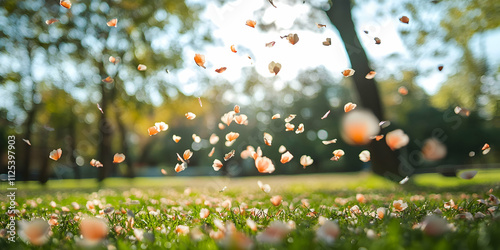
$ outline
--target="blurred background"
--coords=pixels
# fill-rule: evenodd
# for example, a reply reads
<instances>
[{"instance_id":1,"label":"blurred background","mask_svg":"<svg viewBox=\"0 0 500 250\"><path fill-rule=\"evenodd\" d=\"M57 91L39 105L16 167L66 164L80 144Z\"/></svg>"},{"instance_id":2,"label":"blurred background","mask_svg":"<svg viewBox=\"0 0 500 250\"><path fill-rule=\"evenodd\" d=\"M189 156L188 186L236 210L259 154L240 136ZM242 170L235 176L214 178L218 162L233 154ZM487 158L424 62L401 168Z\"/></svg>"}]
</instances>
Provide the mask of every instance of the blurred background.
<instances>
[{"instance_id":1,"label":"blurred background","mask_svg":"<svg viewBox=\"0 0 500 250\"><path fill-rule=\"evenodd\" d=\"M379 96L385 117L391 124L386 131L402 128L410 138L410 143L397 152L401 160L416 170L446 165L493 164L500 162L500 86L500 2L495 0L467 1L438 0L394 1L389 0L315 1L276 0L271 2L264 0L209 1L113 0L72 1L71 9L64 8L56 1L30 0L4 0L0 9L0 99L1 174L7 173L7 136L16 135L16 180L35 180L45 183L50 179L161 176L162 167L170 175L186 176L203 175L247 176L259 174L252 159L242 159L239 154L249 145L262 147L265 155L275 162L277 174L294 174L357 171L370 168L370 163L360 162L358 155L364 148L347 145L340 137L340 122L346 102L360 103L363 96ZM362 93L354 84L367 73L350 66L353 60L365 61L377 74L372 82L379 92ZM434 162L423 159L420 152L424 141L433 136L447 147L446 157ZM233 124L222 131L218 127L222 115L232 110L236 104L249 119L248 126ZM283 119L290 114L298 114L293 123L306 125L304 134L285 132ZM194 152L187 169L179 173L174 172L177 156L189 148ZM211 166L214 158L221 159L233 148L237 154L217 173ZM295 157L289 164L280 164L279 145L284 145ZM170 129L150 137L147 129L160 121L167 123ZM222 142L229 131L240 133L240 137L228 148ZM212 147L208 139L213 132L221 138L211 159L208 155ZM315 163L304 170L299 163L300 155L310 155ZM206 55L206 69L197 66L193 59L196 53ZM268 65L271 61L282 63L281 71L276 75L269 72ZM330 161L334 149L343 149L346 154L339 162ZM49 160L49 152L58 148L64 151L60 160ZM300 41L294 45L279 36L297 33ZM112 163L114 153L124 153L127 159L118 165ZM264 146L263 132L273 134L273 146ZM105 166L99 169L89 165L91 159L98 159ZM492 147L491 153L483 155L480 150L486 142ZM471 111L468 116L453 112L457 106ZM356 77L344 77L341 72L352 67ZM336 144L322 145L321 140L339 139ZM116 28L105 24L113 18L119 19ZM257 21L255 29L244 24L248 19ZM185 118L187 111L198 116L192 121ZM171 139L174 134L183 137L177 144ZM192 134L201 136L201 143L193 142ZM136 70L139 63L148 66L146 71ZM227 66L227 71L219 74L213 70ZM405 96L397 90L404 86L409 92ZM409 17L408 25L399 20L403 15ZM109 76L115 80L111 84L101 81ZM270 120L275 113L280 113L282 119ZM326 38L331 38L331 46L322 45ZM110 63L109 56L117 58L119 63ZM53 18L59 21L48 25L45 21ZM271 41L277 42L272 48L264 46ZM331 114L325 119L320 119L329 109ZM237 53L230 52L230 45L235 45ZM381 39L381 44L375 44L374 37Z\"/></svg>"}]
</instances>

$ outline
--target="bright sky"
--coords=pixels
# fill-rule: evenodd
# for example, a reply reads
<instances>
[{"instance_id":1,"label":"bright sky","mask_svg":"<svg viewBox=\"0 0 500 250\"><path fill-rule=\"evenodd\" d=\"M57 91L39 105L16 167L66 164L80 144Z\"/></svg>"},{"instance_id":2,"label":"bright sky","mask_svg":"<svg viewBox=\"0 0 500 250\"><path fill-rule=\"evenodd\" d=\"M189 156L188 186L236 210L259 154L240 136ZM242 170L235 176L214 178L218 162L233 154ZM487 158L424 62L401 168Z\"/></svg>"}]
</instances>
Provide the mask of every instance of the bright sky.
<instances>
[{"instance_id":1,"label":"bright sky","mask_svg":"<svg viewBox=\"0 0 500 250\"><path fill-rule=\"evenodd\" d=\"M340 71L350 67L344 48L337 31L330 23L325 13L313 20L308 15L312 8L307 4L299 4L292 6L276 2L278 8L272 7L266 0L260 1L252 1L238 0L226 4L221 7L214 3L209 3L204 17L212 21L215 29L212 34L217 42L217 46L207 46L206 50L192 53L201 53L206 56L207 64L207 70L213 71L217 68L224 66L229 69L217 77L222 77L230 82L236 83L244 80L241 75L241 70L245 67L255 67L256 71L263 76L277 78L277 84L295 79L300 72L320 66L324 66L331 71L333 76L338 76L337 80L341 79ZM393 53L405 53L405 49L396 30L397 23L390 20L383 20L379 23L364 22L358 23L358 34L369 56L375 58L382 58ZM183 90L188 94L196 94L190 80L197 68L188 67L180 73L179 80L185 84ZM249 19L260 21L264 24L270 24L274 22L279 29L276 31L261 31L259 27L253 28L246 26L245 22ZM311 23L309 30L303 29L293 29L293 23L297 18ZM277 76L269 72L268 65L272 61L282 63L282 69ZM290 33L297 33L300 41L294 45L279 37ZM263 7L263 4L269 5L264 12L262 18L255 18L255 12ZM373 36L380 36L383 40L382 44L376 46L373 41ZM332 38L332 46L321 45L328 38ZM265 47L265 43L276 41L275 46L271 48ZM232 53L229 47L236 44L237 53ZM317 28L316 23L327 24L326 28ZM363 34L363 30L370 30L370 35ZM187 64L192 64L192 58L187 58ZM248 59L249 54L252 59Z\"/></svg>"},{"instance_id":2,"label":"bright sky","mask_svg":"<svg viewBox=\"0 0 500 250\"><path fill-rule=\"evenodd\" d=\"M196 68L191 67L194 53L200 53L206 55L208 75L214 76L216 68L227 67L227 71L217 76L225 79L232 83L237 84L245 80L241 74L243 67L255 67L256 71L263 76L276 78L275 86L278 90L283 86L283 82L295 79L298 73L305 70L323 65L340 81L340 72L350 66L344 48L337 31L331 24L325 13L320 11L313 21L309 15L311 8L309 4L298 4L291 6L279 1L274 1L278 8L272 7L267 0L255 1L237 0L221 6L213 2L208 3L202 20L210 20L213 24L213 35L216 41L216 45L207 46L204 51L187 51L186 65L185 70L179 71L179 79L182 84L181 89L187 94L198 95L194 75L200 74ZM398 29L404 28L406 24L399 22L398 18L379 18L374 10L385 7L378 1L369 1L361 6L357 5L353 12L358 35L371 61L379 64L384 63L387 56L396 53L402 55L405 60L405 65L416 68L421 64L431 65L443 63L433 60L416 60L411 57L399 35ZM434 94L446 79L448 75L454 72L447 66L443 72L437 72L424 77L420 77L416 80L429 94ZM279 31L266 31L246 26L245 22L250 19L267 24L275 23ZM377 77L384 78L395 72L401 71L401 66L393 61L383 65L384 69L390 72L378 71ZM491 35L486 38L487 51L493 51L493 59L498 58L500 51L493 46L495 40L499 38L500 33L496 31L496 35ZM282 69L276 77L268 69L268 64L272 61L282 63ZM292 45L286 40L279 37L291 33L297 33L300 39L297 44ZM310 22L310 29L294 29L293 24L295 20ZM328 37L332 39L332 45L327 47L321 44ZM452 52L446 61L457 59L459 55ZM382 39L381 45L376 45L372 39L376 36ZM265 44L274 40L277 44L271 48L266 48ZM318 29L315 23L327 24L326 28ZM237 53L232 53L229 47L236 44ZM256 16L258 12L263 6L265 10L261 17ZM362 30L369 30L369 35L365 34ZM252 60L248 59L248 55L252 56Z\"/></svg>"}]
</instances>

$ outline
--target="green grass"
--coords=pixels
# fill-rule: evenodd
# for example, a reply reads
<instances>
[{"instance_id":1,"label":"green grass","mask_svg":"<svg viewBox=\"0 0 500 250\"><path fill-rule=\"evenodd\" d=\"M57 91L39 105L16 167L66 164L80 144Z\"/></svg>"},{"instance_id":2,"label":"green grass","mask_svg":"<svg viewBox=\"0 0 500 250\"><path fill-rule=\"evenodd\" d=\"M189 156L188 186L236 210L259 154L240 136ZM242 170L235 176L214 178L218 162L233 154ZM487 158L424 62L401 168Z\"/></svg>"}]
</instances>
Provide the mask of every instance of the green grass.
<instances>
[{"instance_id":1,"label":"green grass","mask_svg":"<svg viewBox=\"0 0 500 250\"><path fill-rule=\"evenodd\" d=\"M500 171L481 171L473 180L464 180L431 174L415 176L404 186L367 173L320 174L292 176L267 176L236 178L212 177L175 177L126 179L120 178L110 178L100 186L93 180L65 180L51 181L43 188L35 183L17 183L18 192L16 197L21 213L18 220L30 221L35 218L49 219L56 214L58 225L52 226L50 240L41 248L48 249L58 248L69 249L81 247L79 224L75 217L103 217L110 229L108 235L94 248L141 249L203 249L234 248L229 243L238 235L244 235L251 240L253 249L319 249L330 248L353 249L500 249L500 217L498 211L487 212L498 205L478 203L478 198L487 199L490 194L500 195L499 185ZM144 230L147 235L154 235L154 241L134 239L133 229L123 230L118 234L113 228L120 226L127 229L127 214L99 214L99 208L93 213L85 206L87 202L95 200L105 207L112 206L115 211L130 210L135 214L135 228ZM442 212L442 216L453 229L439 236L426 235L418 226L426 216L439 208ZM257 235L263 233L269 225L276 221L294 221L297 225L277 243L271 244L256 240ZM320 217L335 221L341 230L332 246L316 238ZM392 212L392 201L401 199L409 205L404 211L386 215L382 220L370 215L382 206ZM209 236L211 231L217 231L215 220L222 220L226 226L233 223L238 233L226 234L225 239L215 240ZM5 237L0 238L0 249L39 248L26 243L16 236L15 243L9 243ZM203 236L200 240L192 240L192 234L178 235L175 231L176 225L186 225L193 231L199 230ZM470 220L456 218L466 212L476 215L479 211L487 216ZM257 187L258 180L271 186L271 193L265 193ZM284 203L274 207L269 200L275 195L281 195ZM259 225L257 232L252 231L245 223L249 217ZM202 208L208 208L211 214L205 219L200 218L199 213ZM445 209L443 203L454 199L457 208ZM2 228L6 227L8 216L4 213L0 214ZM358 193L363 194L367 201L361 204L355 198ZM248 206L244 214L232 212L239 207ZM220 206L226 199L231 201L231 209ZM6 197L1 197L1 205L5 212L7 204ZM355 214L349 209L357 205L362 214ZM74 210L71 205L73 201L80 205L80 210ZM260 213L252 214L250 208L259 209ZM62 206L70 208L70 212L62 212ZM304 200L309 202L309 208L302 205ZM374 232L375 237L367 236L368 231ZM52 200L56 203L55 209L49 205ZM130 204L130 200L136 200L139 204ZM148 211L157 211L157 216ZM1 188L6 190L4 183Z\"/></svg>"}]
</instances>

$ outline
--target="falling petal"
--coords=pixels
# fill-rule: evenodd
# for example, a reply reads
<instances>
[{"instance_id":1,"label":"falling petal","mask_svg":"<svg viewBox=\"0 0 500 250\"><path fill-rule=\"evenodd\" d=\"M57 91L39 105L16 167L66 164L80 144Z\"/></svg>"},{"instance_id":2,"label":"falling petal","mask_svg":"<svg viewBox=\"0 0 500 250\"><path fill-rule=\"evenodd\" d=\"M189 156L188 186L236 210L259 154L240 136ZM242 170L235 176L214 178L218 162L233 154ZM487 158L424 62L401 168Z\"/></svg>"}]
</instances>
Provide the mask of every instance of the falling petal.
<instances>
[{"instance_id":1,"label":"falling petal","mask_svg":"<svg viewBox=\"0 0 500 250\"><path fill-rule=\"evenodd\" d=\"M325 46L330 46L331 44L331 38L326 38L326 40L321 43Z\"/></svg>"},{"instance_id":2,"label":"falling petal","mask_svg":"<svg viewBox=\"0 0 500 250\"><path fill-rule=\"evenodd\" d=\"M295 129L295 125L294 124L286 123L285 126L285 131L293 131Z\"/></svg>"},{"instance_id":3,"label":"falling petal","mask_svg":"<svg viewBox=\"0 0 500 250\"><path fill-rule=\"evenodd\" d=\"M354 69L347 69L343 71L342 72L343 76L345 77L349 77L353 75L354 75L355 71Z\"/></svg>"},{"instance_id":4,"label":"falling petal","mask_svg":"<svg viewBox=\"0 0 500 250\"><path fill-rule=\"evenodd\" d=\"M188 149L184 151L183 155L183 159L187 161L188 160L192 157L193 153L191 150Z\"/></svg>"},{"instance_id":5,"label":"falling petal","mask_svg":"<svg viewBox=\"0 0 500 250\"><path fill-rule=\"evenodd\" d=\"M180 172L185 170L187 168L187 164L188 163L184 162L180 164L178 163L177 163L174 169L176 172Z\"/></svg>"},{"instance_id":6,"label":"falling petal","mask_svg":"<svg viewBox=\"0 0 500 250\"><path fill-rule=\"evenodd\" d=\"M381 39L377 37L375 37L374 40L375 40L375 44L379 45L380 43L381 45Z\"/></svg>"},{"instance_id":7,"label":"falling petal","mask_svg":"<svg viewBox=\"0 0 500 250\"><path fill-rule=\"evenodd\" d=\"M200 143L201 142L201 138L195 134L193 134L192 137L193 141L197 143Z\"/></svg>"},{"instance_id":8,"label":"falling petal","mask_svg":"<svg viewBox=\"0 0 500 250\"><path fill-rule=\"evenodd\" d=\"M400 18L398 19L403 23L408 24L409 22L409 18L407 16L403 16Z\"/></svg>"},{"instance_id":9,"label":"falling petal","mask_svg":"<svg viewBox=\"0 0 500 250\"><path fill-rule=\"evenodd\" d=\"M370 139L376 139L374 140L379 141L384 138L384 135L378 135L374 136L371 136Z\"/></svg>"},{"instance_id":10,"label":"falling petal","mask_svg":"<svg viewBox=\"0 0 500 250\"><path fill-rule=\"evenodd\" d=\"M268 68L270 72L271 73L275 73L273 74L277 75L281 68L281 64L279 63L277 63L273 61L269 63Z\"/></svg>"},{"instance_id":11,"label":"falling petal","mask_svg":"<svg viewBox=\"0 0 500 250\"><path fill-rule=\"evenodd\" d=\"M364 77L367 79L373 79L375 77L376 73L375 71L371 71Z\"/></svg>"},{"instance_id":12,"label":"falling petal","mask_svg":"<svg viewBox=\"0 0 500 250\"><path fill-rule=\"evenodd\" d=\"M363 145L368 144L373 136L379 133L380 129L378 125L379 121L371 112L363 110L355 110L345 114L342 121L342 129L341 133L343 138L348 144L355 145Z\"/></svg>"},{"instance_id":13,"label":"falling petal","mask_svg":"<svg viewBox=\"0 0 500 250\"><path fill-rule=\"evenodd\" d=\"M174 136L172 137L174 142L177 143L181 140L181 137L176 135L172 135Z\"/></svg>"},{"instance_id":14,"label":"falling petal","mask_svg":"<svg viewBox=\"0 0 500 250\"><path fill-rule=\"evenodd\" d=\"M215 171L219 171L223 166L222 162L220 160L216 159L213 161L213 165L212 166Z\"/></svg>"},{"instance_id":15,"label":"falling petal","mask_svg":"<svg viewBox=\"0 0 500 250\"><path fill-rule=\"evenodd\" d=\"M120 163L124 161L125 159L125 155L120 153L116 153L114 156L113 161L113 163Z\"/></svg>"},{"instance_id":16,"label":"falling petal","mask_svg":"<svg viewBox=\"0 0 500 250\"><path fill-rule=\"evenodd\" d=\"M404 96L408 94L408 89L406 87L402 86L398 88L398 93Z\"/></svg>"},{"instance_id":17,"label":"falling petal","mask_svg":"<svg viewBox=\"0 0 500 250\"><path fill-rule=\"evenodd\" d=\"M197 65L205 69L207 68L204 66L205 62L205 56L200 54L195 54L194 60Z\"/></svg>"},{"instance_id":18,"label":"falling petal","mask_svg":"<svg viewBox=\"0 0 500 250\"><path fill-rule=\"evenodd\" d=\"M273 136L268 133L264 133L264 141L267 146L271 146L272 144Z\"/></svg>"},{"instance_id":19,"label":"falling petal","mask_svg":"<svg viewBox=\"0 0 500 250\"><path fill-rule=\"evenodd\" d=\"M120 58L118 58L120 57L116 58L112 56L109 57L109 62L112 62L110 63L116 64L120 62Z\"/></svg>"},{"instance_id":20,"label":"falling petal","mask_svg":"<svg viewBox=\"0 0 500 250\"><path fill-rule=\"evenodd\" d=\"M331 159L331 160L336 161L338 161L344 154L345 156L345 152L343 150L339 149L338 149L334 151L333 150L333 155L334 155Z\"/></svg>"},{"instance_id":21,"label":"falling petal","mask_svg":"<svg viewBox=\"0 0 500 250\"><path fill-rule=\"evenodd\" d=\"M468 117L470 115L470 111L468 109L459 107L460 106L456 106L454 109L454 111L456 114L460 114L460 115Z\"/></svg>"},{"instance_id":22,"label":"falling petal","mask_svg":"<svg viewBox=\"0 0 500 250\"><path fill-rule=\"evenodd\" d=\"M31 145L30 141L26 139L22 139L27 145L31 146Z\"/></svg>"},{"instance_id":23,"label":"falling petal","mask_svg":"<svg viewBox=\"0 0 500 250\"><path fill-rule=\"evenodd\" d=\"M424 141L424 144L421 150L422 152L423 158L430 161L436 161L442 159L446 156L447 152L447 148L446 147L442 142L435 138L431 138Z\"/></svg>"},{"instance_id":24,"label":"falling petal","mask_svg":"<svg viewBox=\"0 0 500 250\"><path fill-rule=\"evenodd\" d=\"M176 152L177 158L177 160L181 161L183 164L185 162L183 158L177 153Z\"/></svg>"},{"instance_id":25,"label":"falling petal","mask_svg":"<svg viewBox=\"0 0 500 250\"><path fill-rule=\"evenodd\" d=\"M117 25L117 19L115 19L117 18L113 19L107 22L107 26L112 27L116 27Z\"/></svg>"},{"instance_id":26,"label":"falling petal","mask_svg":"<svg viewBox=\"0 0 500 250\"><path fill-rule=\"evenodd\" d=\"M71 2L68 0L60 0L60 5L65 8L68 9L72 8L71 7Z\"/></svg>"},{"instance_id":27,"label":"falling petal","mask_svg":"<svg viewBox=\"0 0 500 250\"><path fill-rule=\"evenodd\" d=\"M323 119L327 118L330 113L330 110L329 110L320 118Z\"/></svg>"},{"instance_id":28,"label":"falling petal","mask_svg":"<svg viewBox=\"0 0 500 250\"><path fill-rule=\"evenodd\" d=\"M224 159L226 161L227 161L234 156L235 152L235 150L231 150L229 153L225 154Z\"/></svg>"},{"instance_id":29,"label":"falling petal","mask_svg":"<svg viewBox=\"0 0 500 250\"><path fill-rule=\"evenodd\" d=\"M50 152L49 157L51 159L55 161L59 160L62 155L62 149L60 148L56 149L54 149L54 150Z\"/></svg>"},{"instance_id":30,"label":"falling petal","mask_svg":"<svg viewBox=\"0 0 500 250\"><path fill-rule=\"evenodd\" d=\"M30 244L34 246L41 246L45 244L49 241L50 237L52 234L51 227L50 223L42 219L34 219L28 222L23 220L17 222L19 226L16 226L16 234L18 234L20 239L22 239L26 244Z\"/></svg>"},{"instance_id":31,"label":"falling petal","mask_svg":"<svg viewBox=\"0 0 500 250\"><path fill-rule=\"evenodd\" d=\"M230 48L233 53L237 53L237 51L235 47L235 45L231 45Z\"/></svg>"},{"instance_id":32,"label":"falling petal","mask_svg":"<svg viewBox=\"0 0 500 250\"><path fill-rule=\"evenodd\" d=\"M287 151L286 147L283 145L281 145L278 150L279 153L283 153Z\"/></svg>"},{"instance_id":33,"label":"falling petal","mask_svg":"<svg viewBox=\"0 0 500 250\"><path fill-rule=\"evenodd\" d=\"M252 156L255 151L255 149L251 146L247 146L247 148L240 153L240 155L242 159L246 159L250 157L252 157Z\"/></svg>"},{"instance_id":34,"label":"falling petal","mask_svg":"<svg viewBox=\"0 0 500 250\"><path fill-rule=\"evenodd\" d=\"M281 155L280 163L281 162L283 164L290 162L293 158L293 155L288 151L287 151Z\"/></svg>"},{"instance_id":35,"label":"falling petal","mask_svg":"<svg viewBox=\"0 0 500 250\"><path fill-rule=\"evenodd\" d=\"M212 147L211 151L209 152L208 157L212 157L215 151L215 147Z\"/></svg>"},{"instance_id":36,"label":"falling petal","mask_svg":"<svg viewBox=\"0 0 500 250\"><path fill-rule=\"evenodd\" d=\"M100 103L97 103L97 107L100 111L103 115L104 113L102 109L99 104Z\"/></svg>"},{"instance_id":37,"label":"falling petal","mask_svg":"<svg viewBox=\"0 0 500 250\"><path fill-rule=\"evenodd\" d=\"M198 101L201 108L202 106L202 104L201 97L198 97Z\"/></svg>"},{"instance_id":38,"label":"falling petal","mask_svg":"<svg viewBox=\"0 0 500 250\"><path fill-rule=\"evenodd\" d=\"M303 167L304 169L308 166L312 164L314 162L312 158L311 157L306 155L302 155L300 159L300 163Z\"/></svg>"},{"instance_id":39,"label":"falling petal","mask_svg":"<svg viewBox=\"0 0 500 250\"><path fill-rule=\"evenodd\" d=\"M167 175L167 171L165 169L161 169L161 172L163 175Z\"/></svg>"},{"instance_id":40,"label":"falling petal","mask_svg":"<svg viewBox=\"0 0 500 250\"><path fill-rule=\"evenodd\" d=\"M370 153L368 150L363 150L359 155L359 159L363 162L369 162L371 158Z\"/></svg>"},{"instance_id":41,"label":"falling petal","mask_svg":"<svg viewBox=\"0 0 500 250\"><path fill-rule=\"evenodd\" d=\"M186 118L190 120L192 120L196 118L196 115L195 114L191 112L187 112L185 115Z\"/></svg>"},{"instance_id":42,"label":"falling petal","mask_svg":"<svg viewBox=\"0 0 500 250\"><path fill-rule=\"evenodd\" d=\"M280 114L276 114L271 117L272 120L281 118Z\"/></svg>"},{"instance_id":43,"label":"falling petal","mask_svg":"<svg viewBox=\"0 0 500 250\"><path fill-rule=\"evenodd\" d=\"M222 67L218 69L215 69L215 72L220 73L222 73L228 69L226 67Z\"/></svg>"},{"instance_id":44,"label":"falling petal","mask_svg":"<svg viewBox=\"0 0 500 250\"><path fill-rule=\"evenodd\" d=\"M389 147L393 150L396 150L407 145L409 141L409 137L400 129L398 129L387 133L386 138L386 142Z\"/></svg>"},{"instance_id":45,"label":"falling petal","mask_svg":"<svg viewBox=\"0 0 500 250\"><path fill-rule=\"evenodd\" d=\"M292 121L296 116L295 114L291 114L286 118L284 119L285 123L288 123Z\"/></svg>"},{"instance_id":46,"label":"falling petal","mask_svg":"<svg viewBox=\"0 0 500 250\"><path fill-rule=\"evenodd\" d=\"M323 144L326 145L332 144L337 142L337 139L334 139L330 140L322 141Z\"/></svg>"},{"instance_id":47,"label":"falling petal","mask_svg":"<svg viewBox=\"0 0 500 250\"><path fill-rule=\"evenodd\" d=\"M350 102L346 104L345 103L344 109L345 113L349 112L353 110L357 107L357 105L351 102Z\"/></svg>"},{"instance_id":48,"label":"falling petal","mask_svg":"<svg viewBox=\"0 0 500 250\"><path fill-rule=\"evenodd\" d=\"M50 19L49 19L45 21L47 25L50 25L56 22L59 22L59 20L54 18Z\"/></svg>"},{"instance_id":49,"label":"falling petal","mask_svg":"<svg viewBox=\"0 0 500 250\"><path fill-rule=\"evenodd\" d=\"M231 141L230 142L235 140L239 137L239 133L231 132L225 135L227 136L225 137L227 141Z\"/></svg>"},{"instance_id":50,"label":"falling petal","mask_svg":"<svg viewBox=\"0 0 500 250\"><path fill-rule=\"evenodd\" d=\"M265 44L265 47L271 48L272 47L275 45L275 41L271 41L271 42Z\"/></svg>"},{"instance_id":51,"label":"falling petal","mask_svg":"<svg viewBox=\"0 0 500 250\"><path fill-rule=\"evenodd\" d=\"M109 229L105 220L103 219L98 218L94 217L90 217L82 220L79 227L80 229L80 233L83 239L84 239L91 242L98 242L104 239L108 235L109 231Z\"/></svg>"},{"instance_id":52,"label":"falling petal","mask_svg":"<svg viewBox=\"0 0 500 250\"><path fill-rule=\"evenodd\" d=\"M398 183L401 184L401 185L406 183L409 179L409 176L407 176Z\"/></svg>"},{"instance_id":53,"label":"falling petal","mask_svg":"<svg viewBox=\"0 0 500 250\"><path fill-rule=\"evenodd\" d=\"M232 111L227 113L226 113L221 117L221 121L227 125L228 127L234 119L234 111Z\"/></svg>"},{"instance_id":54,"label":"falling petal","mask_svg":"<svg viewBox=\"0 0 500 250\"><path fill-rule=\"evenodd\" d=\"M107 77L106 78L102 80L102 82L107 83L113 83L114 81L114 79L109 76Z\"/></svg>"},{"instance_id":55,"label":"falling petal","mask_svg":"<svg viewBox=\"0 0 500 250\"><path fill-rule=\"evenodd\" d=\"M304 131L304 124L302 123L301 122L298 126L297 130L294 132L297 134L303 133Z\"/></svg>"},{"instance_id":56,"label":"falling petal","mask_svg":"<svg viewBox=\"0 0 500 250\"><path fill-rule=\"evenodd\" d=\"M212 134L209 139L210 144L214 145L219 141L219 137L215 134Z\"/></svg>"},{"instance_id":57,"label":"falling petal","mask_svg":"<svg viewBox=\"0 0 500 250\"><path fill-rule=\"evenodd\" d=\"M147 66L142 64L139 64L137 68L139 71L143 71L147 70Z\"/></svg>"},{"instance_id":58,"label":"falling petal","mask_svg":"<svg viewBox=\"0 0 500 250\"><path fill-rule=\"evenodd\" d=\"M248 125L246 124L248 121L248 117L246 115L242 114L234 117L234 121L238 124L243 125Z\"/></svg>"},{"instance_id":59,"label":"falling petal","mask_svg":"<svg viewBox=\"0 0 500 250\"><path fill-rule=\"evenodd\" d=\"M270 159L266 157L260 157L259 155L255 161L255 165L257 169L260 173L271 173L275 171L275 169L274 165Z\"/></svg>"},{"instance_id":60,"label":"falling petal","mask_svg":"<svg viewBox=\"0 0 500 250\"><path fill-rule=\"evenodd\" d=\"M157 122L156 124L155 122L155 127L156 127L158 131L166 131L168 129L168 125L164 122Z\"/></svg>"},{"instance_id":61,"label":"falling petal","mask_svg":"<svg viewBox=\"0 0 500 250\"><path fill-rule=\"evenodd\" d=\"M156 126L153 126L148 128L148 132L149 136L155 135L160 132Z\"/></svg>"},{"instance_id":62,"label":"falling petal","mask_svg":"<svg viewBox=\"0 0 500 250\"><path fill-rule=\"evenodd\" d=\"M93 159L90 161L90 165L97 168L103 167L103 165L100 161Z\"/></svg>"},{"instance_id":63,"label":"falling petal","mask_svg":"<svg viewBox=\"0 0 500 250\"><path fill-rule=\"evenodd\" d=\"M487 143L485 143L482 148L481 151L482 149L482 154L485 155L489 153L491 148L490 149L490 145Z\"/></svg>"},{"instance_id":64,"label":"falling petal","mask_svg":"<svg viewBox=\"0 0 500 250\"><path fill-rule=\"evenodd\" d=\"M295 45L299 40L299 38L297 34L290 34L287 36L287 40L293 45Z\"/></svg>"},{"instance_id":65,"label":"falling petal","mask_svg":"<svg viewBox=\"0 0 500 250\"><path fill-rule=\"evenodd\" d=\"M251 20L247 20L246 23L246 25L250 27L255 28L256 22L256 21Z\"/></svg>"},{"instance_id":66,"label":"falling petal","mask_svg":"<svg viewBox=\"0 0 500 250\"><path fill-rule=\"evenodd\" d=\"M391 124L390 121L381 121L380 123L379 121L379 126L382 128L386 128L387 127Z\"/></svg>"},{"instance_id":67,"label":"falling petal","mask_svg":"<svg viewBox=\"0 0 500 250\"><path fill-rule=\"evenodd\" d=\"M316 24L318 28L326 27L326 25L317 23Z\"/></svg>"}]
</instances>

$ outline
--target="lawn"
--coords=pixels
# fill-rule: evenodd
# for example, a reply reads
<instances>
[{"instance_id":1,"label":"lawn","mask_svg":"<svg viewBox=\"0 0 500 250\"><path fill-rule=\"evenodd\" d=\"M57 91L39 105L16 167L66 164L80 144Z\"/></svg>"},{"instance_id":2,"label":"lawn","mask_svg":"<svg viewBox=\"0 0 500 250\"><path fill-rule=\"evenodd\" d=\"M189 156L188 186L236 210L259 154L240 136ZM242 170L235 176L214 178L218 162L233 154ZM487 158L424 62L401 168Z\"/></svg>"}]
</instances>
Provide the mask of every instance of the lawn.
<instances>
[{"instance_id":1,"label":"lawn","mask_svg":"<svg viewBox=\"0 0 500 250\"><path fill-rule=\"evenodd\" d=\"M325 174L289 176L266 176L239 178L209 177L177 177L125 179L121 178L109 179L99 188L94 180L72 180L50 181L43 189L37 183L17 183L16 199L20 211L14 242L9 242L6 230L1 230L0 249L38 248L51 249L55 248L68 249L84 247L115 249L299 249L339 248L344 249L500 249L500 221L498 205L500 171L481 171L473 180L465 180L430 174L416 176L404 185L393 183L368 173ZM1 216L2 228L6 228L10 217L4 212ZM2 208L5 212L9 206L7 196L2 196ZM270 191L256 184L259 180L270 187Z\"/></svg>"}]
</instances>

